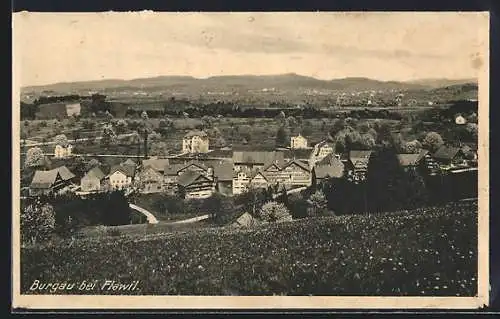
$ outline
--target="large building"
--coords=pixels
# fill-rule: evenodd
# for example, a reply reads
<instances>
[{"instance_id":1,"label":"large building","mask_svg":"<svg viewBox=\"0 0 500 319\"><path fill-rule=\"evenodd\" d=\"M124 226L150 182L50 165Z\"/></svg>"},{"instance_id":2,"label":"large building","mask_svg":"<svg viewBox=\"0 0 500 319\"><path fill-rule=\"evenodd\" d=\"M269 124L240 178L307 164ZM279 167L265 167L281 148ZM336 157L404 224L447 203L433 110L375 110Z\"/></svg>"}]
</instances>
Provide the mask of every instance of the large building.
<instances>
[{"instance_id":1,"label":"large building","mask_svg":"<svg viewBox=\"0 0 500 319\"><path fill-rule=\"evenodd\" d=\"M203 131L191 131L184 136L182 144L182 153L205 153L209 152L209 139L207 133Z\"/></svg>"},{"instance_id":2,"label":"large building","mask_svg":"<svg viewBox=\"0 0 500 319\"><path fill-rule=\"evenodd\" d=\"M308 147L308 143L307 139L300 134L297 136L295 136L291 137L291 143L290 145L291 149L301 149L306 148Z\"/></svg>"}]
</instances>

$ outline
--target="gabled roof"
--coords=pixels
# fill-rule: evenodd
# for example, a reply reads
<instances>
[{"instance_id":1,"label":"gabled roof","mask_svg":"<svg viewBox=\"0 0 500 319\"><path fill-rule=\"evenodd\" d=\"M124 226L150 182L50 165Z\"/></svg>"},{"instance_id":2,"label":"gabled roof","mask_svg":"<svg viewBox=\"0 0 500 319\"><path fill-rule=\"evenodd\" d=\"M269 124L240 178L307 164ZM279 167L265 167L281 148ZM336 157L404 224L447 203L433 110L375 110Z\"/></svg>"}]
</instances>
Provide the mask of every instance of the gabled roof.
<instances>
[{"instance_id":1,"label":"gabled roof","mask_svg":"<svg viewBox=\"0 0 500 319\"><path fill-rule=\"evenodd\" d=\"M34 175L30 186L31 188L46 189L50 188L55 182L59 176L60 179L59 171L55 170L45 171L40 171L36 170Z\"/></svg>"},{"instance_id":2,"label":"gabled roof","mask_svg":"<svg viewBox=\"0 0 500 319\"><path fill-rule=\"evenodd\" d=\"M283 152L273 151L233 151L233 163L257 164L267 165L274 162L280 163L284 163L284 156Z\"/></svg>"},{"instance_id":3,"label":"gabled roof","mask_svg":"<svg viewBox=\"0 0 500 319\"><path fill-rule=\"evenodd\" d=\"M368 165L369 161L372 151L362 151L354 150L349 152L349 158L352 164L355 168L366 168Z\"/></svg>"},{"instance_id":4,"label":"gabled roof","mask_svg":"<svg viewBox=\"0 0 500 319\"><path fill-rule=\"evenodd\" d=\"M224 162L222 163L213 164L214 174L218 181L225 181L232 180L233 174L233 166L231 162Z\"/></svg>"},{"instance_id":5,"label":"gabled roof","mask_svg":"<svg viewBox=\"0 0 500 319\"><path fill-rule=\"evenodd\" d=\"M75 177L76 175L71 172L66 166L61 166L53 170L57 170L59 173L62 179L66 181L67 180L69 180Z\"/></svg>"},{"instance_id":6,"label":"gabled roof","mask_svg":"<svg viewBox=\"0 0 500 319\"><path fill-rule=\"evenodd\" d=\"M196 136L204 137L208 137L208 134L206 132L198 130L193 130L189 132L183 137L186 138L190 138Z\"/></svg>"},{"instance_id":7,"label":"gabled roof","mask_svg":"<svg viewBox=\"0 0 500 319\"><path fill-rule=\"evenodd\" d=\"M274 167L278 169L276 170L281 170L282 168L277 164L273 162L271 163L270 163L264 167L263 166L262 171L264 171L264 172L269 170L269 168Z\"/></svg>"},{"instance_id":8,"label":"gabled roof","mask_svg":"<svg viewBox=\"0 0 500 319\"><path fill-rule=\"evenodd\" d=\"M206 180L210 180L202 174L198 172L190 171L188 171L179 176L177 183L182 186L185 187L190 185L200 178L202 178Z\"/></svg>"},{"instance_id":9,"label":"gabled roof","mask_svg":"<svg viewBox=\"0 0 500 319\"><path fill-rule=\"evenodd\" d=\"M135 166L120 164L122 165L116 165L112 167L111 168L109 175L111 175L118 171L122 173L128 177L133 177L135 174Z\"/></svg>"},{"instance_id":10,"label":"gabled roof","mask_svg":"<svg viewBox=\"0 0 500 319\"><path fill-rule=\"evenodd\" d=\"M314 167L315 177L321 179L329 177L336 178L340 178L343 176L344 172L344 164L339 161L332 165L323 165Z\"/></svg>"},{"instance_id":11,"label":"gabled roof","mask_svg":"<svg viewBox=\"0 0 500 319\"><path fill-rule=\"evenodd\" d=\"M416 166L421 158L422 158L420 154L397 154L398 159L401 166L405 167L412 166Z\"/></svg>"},{"instance_id":12,"label":"gabled roof","mask_svg":"<svg viewBox=\"0 0 500 319\"><path fill-rule=\"evenodd\" d=\"M208 168L203 164L199 162L191 161L187 162L189 163L184 164L184 166L179 170L181 170L188 167L193 165L199 167L199 168L205 170L205 172Z\"/></svg>"},{"instance_id":13,"label":"gabled roof","mask_svg":"<svg viewBox=\"0 0 500 319\"><path fill-rule=\"evenodd\" d=\"M254 179L256 176L260 175L267 181L268 179L265 173L260 171L254 171L250 176L250 181Z\"/></svg>"},{"instance_id":14,"label":"gabled roof","mask_svg":"<svg viewBox=\"0 0 500 319\"><path fill-rule=\"evenodd\" d=\"M136 164L134 161L129 158L129 159L126 160L126 161L121 164L121 165L125 165L129 166L127 165L133 166L131 165L135 166Z\"/></svg>"},{"instance_id":15,"label":"gabled roof","mask_svg":"<svg viewBox=\"0 0 500 319\"><path fill-rule=\"evenodd\" d=\"M150 167L154 169L159 172L164 172L165 168L169 165L169 160L165 158L166 159L150 158L152 159L147 159L142 161L142 165L144 168L149 167Z\"/></svg>"},{"instance_id":16,"label":"gabled roof","mask_svg":"<svg viewBox=\"0 0 500 319\"><path fill-rule=\"evenodd\" d=\"M336 154L334 153L330 153L322 159L320 161L316 162L316 165L337 165L337 163L339 163L343 165L340 159L336 157Z\"/></svg>"},{"instance_id":17,"label":"gabled roof","mask_svg":"<svg viewBox=\"0 0 500 319\"><path fill-rule=\"evenodd\" d=\"M437 159L446 160L450 160L454 158L461 150L460 148L456 147L441 146L434 154L433 157Z\"/></svg>"},{"instance_id":18,"label":"gabled roof","mask_svg":"<svg viewBox=\"0 0 500 319\"><path fill-rule=\"evenodd\" d=\"M105 176L105 175L99 167L94 167L86 173L83 177L84 178L95 178L99 180L102 180Z\"/></svg>"},{"instance_id":19,"label":"gabled roof","mask_svg":"<svg viewBox=\"0 0 500 319\"><path fill-rule=\"evenodd\" d=\"M418 155L419 155L418 161L419 161L425 157L429 152L429 151L425 149L421 149Z\"/></svg>"},{"instance_id":20,"label":"gabled roof","mask_svg":"<svg viewBox=\"0 0 500 319\"><path fill-rule=\"evenodd\" d=\"M294 164L298 166L304 170L308 171L309 172L310 170L308 166L302 162L297 160L292 160L288 162L283 166L283 169Z\"/></svg>"},{"instance_id":21,"label":"gabled roof","mask_svg":"<svg viewBox=\"0 0 500 319\"><path fill-rule=\"evenodd\" d=\"M177 175L180 170L185 167L185 164L171 164L164 168L164 175L174 176Z\"/></svg>"}]
</instances>

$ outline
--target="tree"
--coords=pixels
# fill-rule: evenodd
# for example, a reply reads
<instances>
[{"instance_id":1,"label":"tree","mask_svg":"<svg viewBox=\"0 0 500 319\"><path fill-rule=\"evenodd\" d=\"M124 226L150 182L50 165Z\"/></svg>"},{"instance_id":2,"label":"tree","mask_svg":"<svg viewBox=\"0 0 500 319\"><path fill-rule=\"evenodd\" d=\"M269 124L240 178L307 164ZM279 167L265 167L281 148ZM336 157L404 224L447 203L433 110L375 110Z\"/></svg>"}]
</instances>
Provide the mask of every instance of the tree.
<instances>
[{"instance_id":1,"label":"tree","mask_svg":"<svg viewBox=\"0 0 500 319\"><path fill-rule=\"evenodd\" d=\"M309 204L307 200L303 198L304 197L300 194L296 193L294 194L290 194L288 197L287 202L287 208L289 209L293 219L297 219L304 218L308 216L308 212Z\"/></svg>"},{"instance_id":2,"label":"tree","mask_svg":"<svg viewBox=\"0 0 500 319\"><path fill-rule=\"evenodd\" d=\"M276 119L279 123L284 124L285 118L286 120L286 116L284 112L285 111L280 111L276 117Z\"/></svg>"},{"instance_id":3,"label":"tree","mask_svg":"<svg viewBox=\"0 0 500 319\"><path fill-rule=\"evenodd\" d=\"M174 130L174 122L168 118L164 118L166 119L161 119L159 122L158 131L161 135L165 137Z\"/></svg>"},{"instance_id":4,"label":"tree","mask_svg":"<svg viewBox=\"0 0 500 319\"><path fill-rule=\"evenodd\" d=\"M291 128L295 128L298 123L296 119L292 116L289 116L287 119L287 125Z\"/></svg>"},{"instance_id":5,"label":"tree","mask_svg":"<svg viewBox=\"0 0 500 319\"><path fill-rule=\"evenodd\" d=\"M105 114L104 115L105 119L109 122L113 120L114 116L108 111L110 110L106 110Z\"/></svg>"},{"instance_id":6,"label":"tree","mask_svg":"<svg viewBox=\"0 0 500 319\"><path fill-rule=\"evenodd\" d=\"M158 133L154 131L153 131L148 135L148 139L149 143L154 144L152 143L157 143L162 141L162 136Z\"/></svg>"},{"instance_id":7,"label":"tree","mask_svg":"<svg viewBox=\"0 0 500 319\"><path fill-rule=\"evenodd\" d=\"M308 201L309 205L308 212L308 216L312 217L319 216L323 216L326 214L327 210L327 200L324 193L320 190L317 190L316 192L311 195Z\"/></svg>"},{"instance_id":8,"label":"tree","mask_svg":"<svg viewBox=\"0 0 500 319\"><path fill-rule=\"evenodd\" d=\"M42 149L38 147L35 147L28 149L25 160L25 167L40 167L44 165L45 165L45 156Z\"/></svg>"},{"instance_id":9,"label":"tree","mask_svg":"<svg viewBox=\"0 0 500 319\"><path fill-rule=\"evenodd\" d=\"M112 125L106 125L103 130L101 141L101 144L105 146L107 146L115 144L117 142L117 138L116 134L111 126Z\"/></svg>"},{"instance_id":10,"label":"tree","mask_svg":"<svg viewBox=\"0 0 500 319\"><path fill-rule=\"evenodd\" d=\"M162 141L158 142L152 143L149 143L149 155L154 156L158 156L163 157L161 156L166 156L169 154L168 147L167 143Z\"/></svg>"},{"instance_id":11,"label":"tree","mask_svg":"<svg viewBox=\"0 0 500 319\"><path fill-rule=\"evenodd\" d=\"M54 141L55 145L59 145L65 147L69 144L68 139L65 134L59 134L61 135L57 135L54 137Z\"/></svg>"},{"instance_id":12,"label":"tree","mask_svg":"<svg viewBox=\"0 0 500 319\"><path fill-rule=\"evenodd\" d=\"M422 144L417 140L412 140L414 141L409 141L405 143L404 142L403 149L404 153L412 154L416 154L419 153L422 148Z\"/></svg>"},{"instance_id":13,"label":"tree","mask_svg":"<svg viewBox=\"0 0 500 319\"><path fill-rule=\"evenodd\" d=\"M290 213L284 204L271 201L264 204L258 212L256 217L266 222L280 222L291 221L292 217Z\"/></svg>"},{"instance_id":14,"label":"tree","mask_svg":"<svg viewBox=\"0 0 500 319\"><path fill-rule=\"evenodd\" d=\"M442 138L438 133L434 132L430 132L428 133L427 133L422 143L425 148L432 152L434 152L445 143L444 142Z\"/></svg>"},{"instance_id":15,"label":"tree","mask_svg":"<svg viewBox=\"0 0 500 319\"><path fill-rule=\"evenodd\" d=\"M21 239L23 244L34 244L49 239L53 233L55 226L55 215L53 207L49 204L43 203L37 199L37 200L26 205L21 211L20 221Z\"/></svg>"},{"instance_id":16,"label":"tree","mask_svg":"<svg viewBox=\"0 0 500 319\"><path fill-rule=\"evenodd\" d=\"M126 132L128 125L126 121L122 119L121 119L116 122L115 130L116 129L116 134L122 134Z\"/></svg>"},{"instance_id":17,"label":"tree","mask_svg":"<svg viewBox=\"0 0 500 319\"><path fill-rule=\"evenodd\" d=\"M98 159L92 158L86 164L85 170L88 171L92 169L93 168L98 167L102 164L97 160Z\"/></svg>"},{"instance_id":18,"label":"tree","mask_svg":"<svg viewBox=\"0 0 500 319\"><path fill-rule=\"evenodd\" d=\"M466 125L466 129L469 134L470 132L471 137L475 140L477 140L478 136L478 124L476 123L467 123Z\"/></svg>"},{"instance_id":19,"label":"tree","mask_svg":"<svg viewBox=\"0 0 500 319\"><path fill-rule=\"evenodd\" d=\"M120 225L129 224L130 218L131 218L130 209L127 199L122 191L114 191L105 195L107 200L103 201L104 206L102 210L106 214L103 214L103 221L105 225L113 226Z\"/></svg>"},{"instance_id":20,"label":"tree","mask_svg":"<svg viewBox=\"0 0 500 319\"><path fill-rule=\"evenodd\" d=\"M283 125L278 130L276 136L276 146L279 147L284 147L287 145L288 145L289 138L289 134Z\"/></svg>"},{"instance_id":21,"label":"tree","mask_svg":"<svg viewBox=\"0 0 500 319\"><path fill-rule=\"evenodd\" d=\"M375 143L375 138L370 134L368 133L366 133L361 136L361 145L364 150L370 150L374 148L376 141Z\"/></svg>"},{"instance_id":22,"label":"tree","mask_svg":"<svg viewBox=\"0 0 500 319\"><path fill-rule=\"evenodd\" d=\"M218 136L220 137L217 137L215 141L214 146L218 148L223 148L223 147L227 146L227 142L226 141L222 136Z\"/></svg>"},{"instance_id":23,"label":"tree","mask_svg":"<svg viewBox=\"0 0 500 319\"><path fill-rule=\"evenodd\" d=\"M142 111L141 115L141 119L144 121L150 120L149 119L149 117L147 112L146 111Z\"/></svg>"}]
</instances>

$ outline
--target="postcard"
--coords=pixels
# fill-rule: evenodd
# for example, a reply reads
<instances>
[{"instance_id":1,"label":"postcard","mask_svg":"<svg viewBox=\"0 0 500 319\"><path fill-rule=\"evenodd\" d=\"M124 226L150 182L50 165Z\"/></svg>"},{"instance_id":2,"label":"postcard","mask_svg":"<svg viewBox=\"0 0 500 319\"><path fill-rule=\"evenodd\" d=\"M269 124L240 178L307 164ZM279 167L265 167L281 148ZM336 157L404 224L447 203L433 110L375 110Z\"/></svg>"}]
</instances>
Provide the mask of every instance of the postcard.
<instances>
[{"instance_id":1,"label":"postcard","mask_svg":"<svg viewBox=\"0 0 500 319\"><path fill-rule=\"evenodd\" d=\"M489 304L489 110L489 12L145 12L48 13L22 12L13 13L13 75L12 186L13 308L40 309L479 309Z\"/></svg>"}]
</instances>

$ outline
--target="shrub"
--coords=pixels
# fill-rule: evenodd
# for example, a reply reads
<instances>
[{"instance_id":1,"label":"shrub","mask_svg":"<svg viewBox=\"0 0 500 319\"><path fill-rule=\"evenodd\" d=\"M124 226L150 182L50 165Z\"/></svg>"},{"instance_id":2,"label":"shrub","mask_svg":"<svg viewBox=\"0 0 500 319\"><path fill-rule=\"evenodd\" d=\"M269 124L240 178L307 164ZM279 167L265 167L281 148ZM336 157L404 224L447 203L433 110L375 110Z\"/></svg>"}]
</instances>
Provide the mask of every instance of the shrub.
<instances>
[{"instance_id":1,"label":"shrub","mask_svg":"<svg viewBox=\"0 0 500 319\"><path fill-rule=\"evenodd\" d=\"M266 202L257 213L257 218L263 221L268 222L278 222L291 221L292 217L290 213L284 204L275 202Z\"/></svg>"},{"instance_id":2,"label":"shrub","mask_svg":"<svg viewBox=\"0 0 500 319\"><path fill-rule=\"evenodd\" d=\"M23 244L34 244L49 239L53 233L55 226L55 215L53 207L46 203L36 200L22 209L21 214L21 239Z\"/></svg>"}]
</instances>

